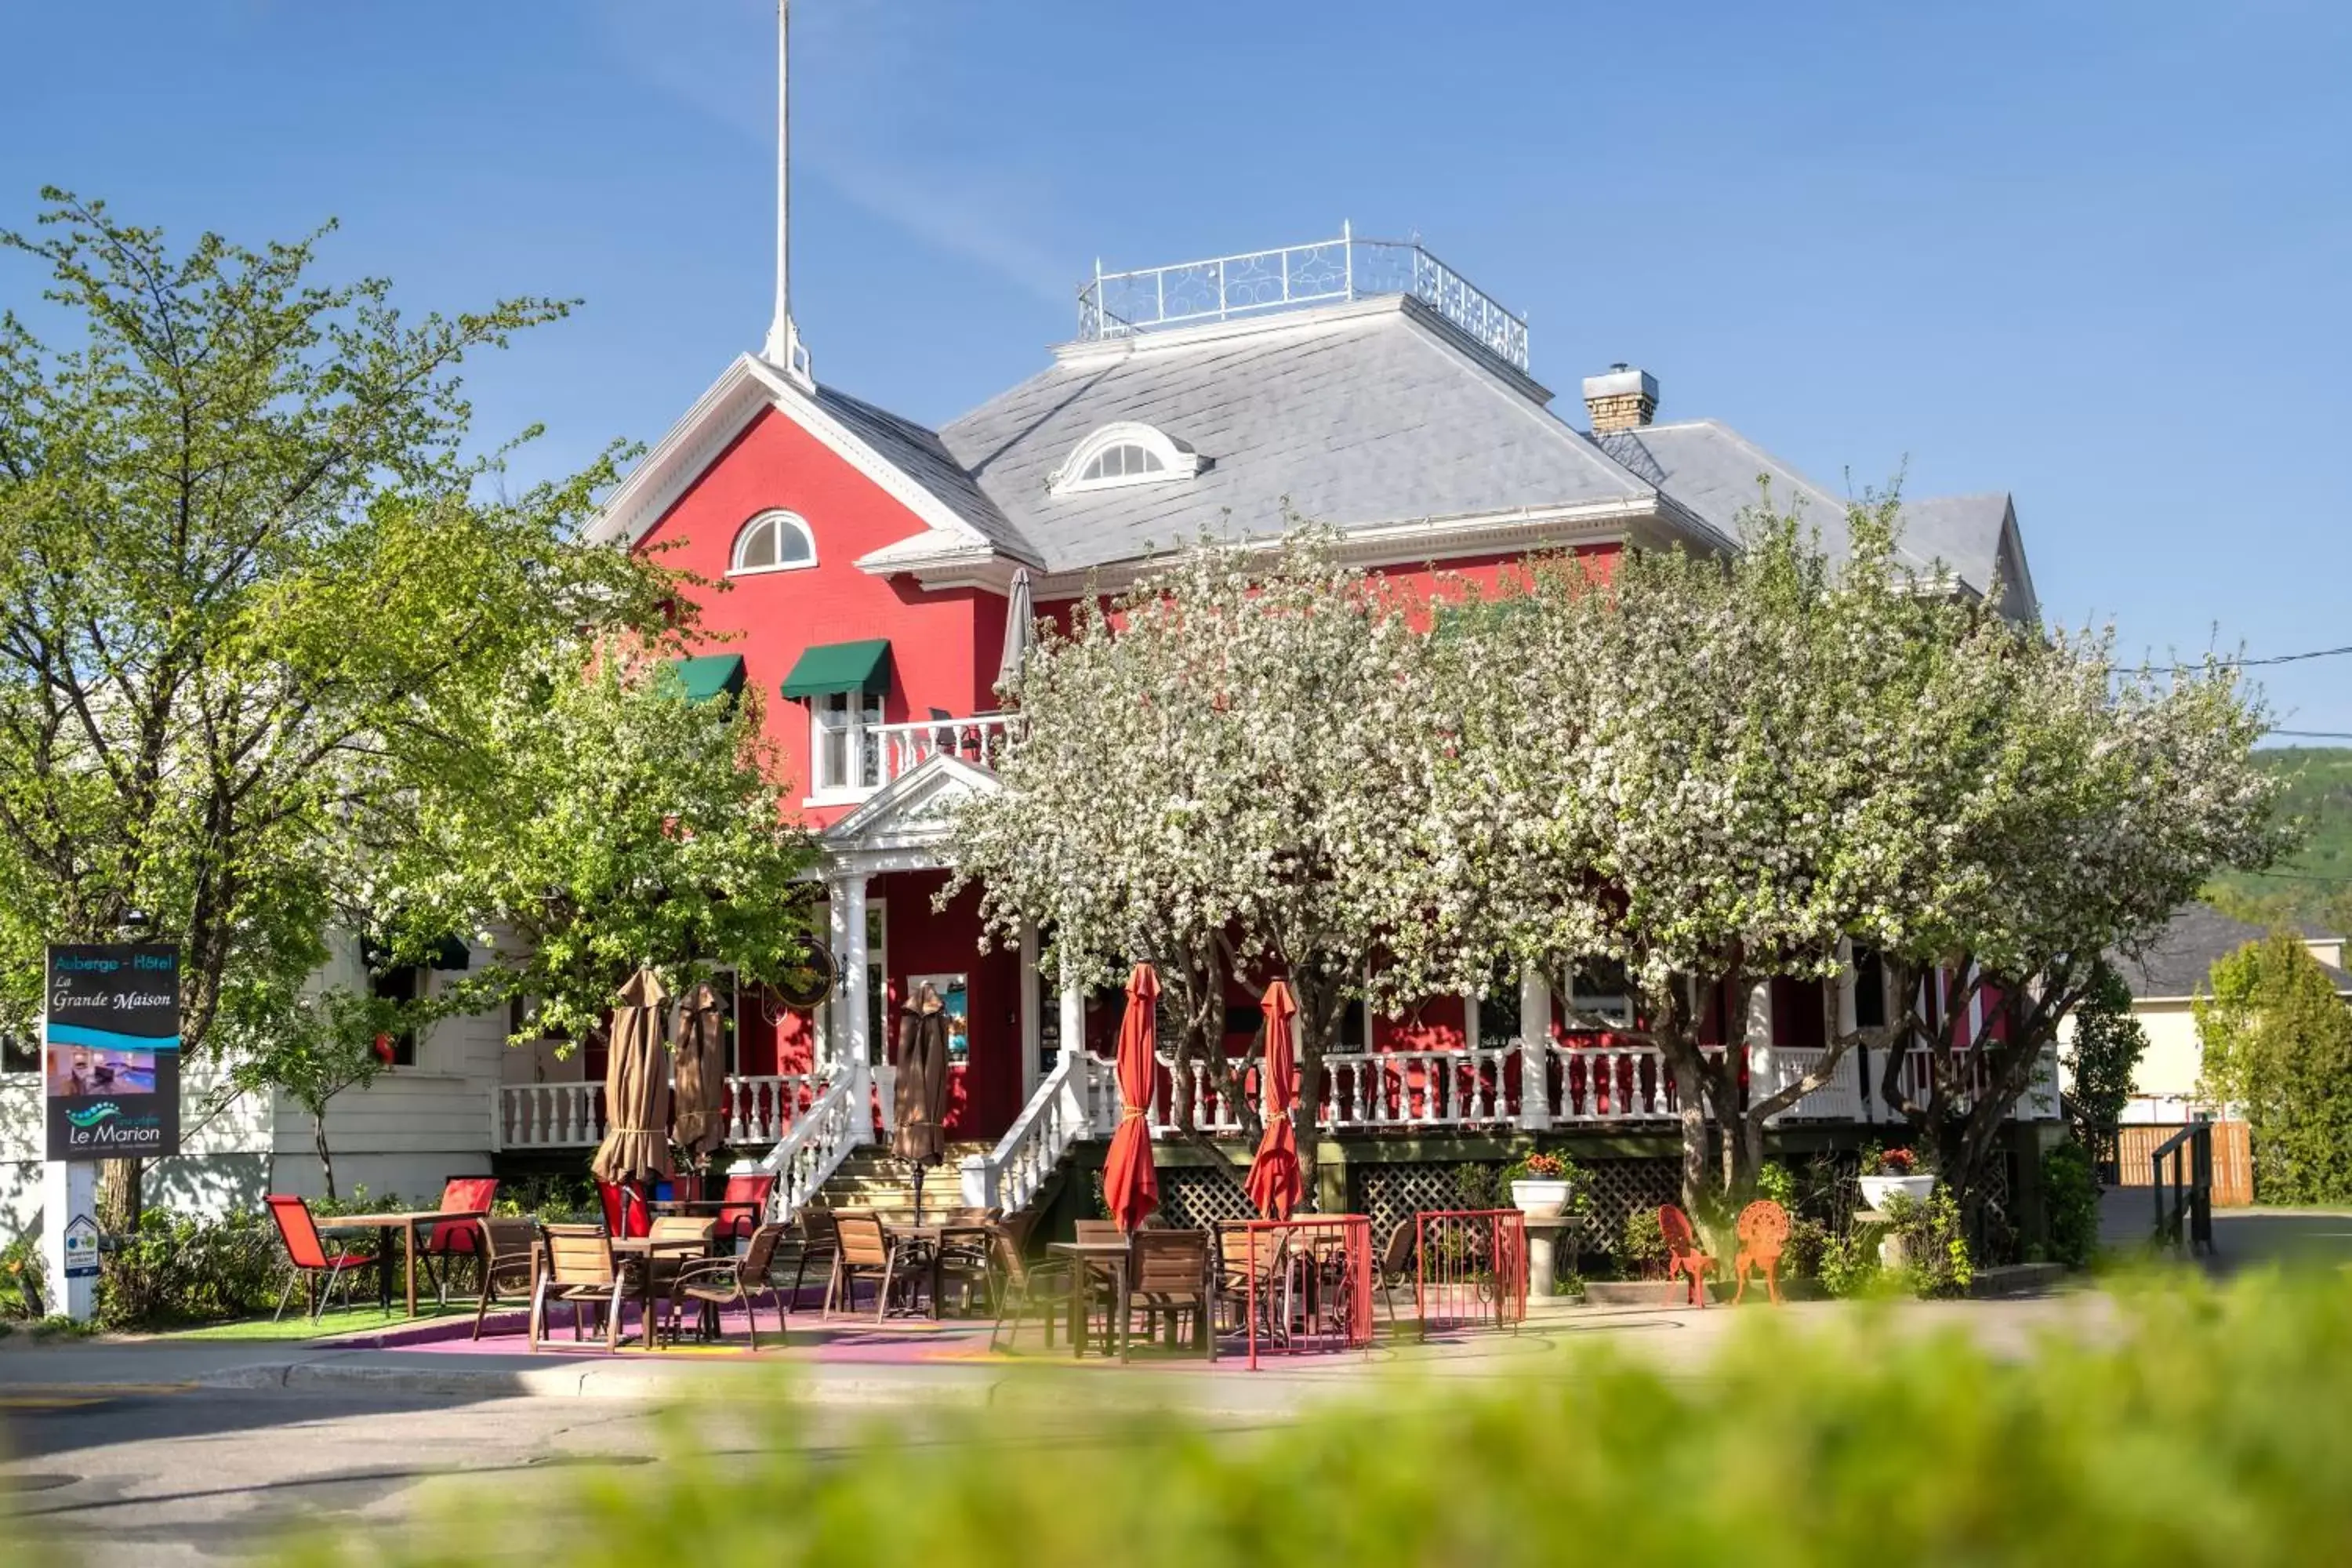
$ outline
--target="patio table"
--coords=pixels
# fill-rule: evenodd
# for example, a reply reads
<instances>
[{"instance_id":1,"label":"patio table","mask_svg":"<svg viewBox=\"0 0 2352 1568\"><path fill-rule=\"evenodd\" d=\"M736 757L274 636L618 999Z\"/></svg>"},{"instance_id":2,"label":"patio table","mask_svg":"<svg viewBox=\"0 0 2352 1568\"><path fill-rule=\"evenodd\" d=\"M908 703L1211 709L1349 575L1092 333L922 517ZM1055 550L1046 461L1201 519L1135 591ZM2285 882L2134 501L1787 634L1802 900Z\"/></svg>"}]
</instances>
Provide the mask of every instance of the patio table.
<instances>
[{"instance_id":1,"label":"patio table","mask_svg":"<svg viewBox=\"0 0 2352 1568\"><path fill-rule=\"evenodd\" d=\"M931 1317L936 1320L943 1317L940 1294L943 1273L943 1258L946 1246L952 1239L968 1237L992 1238L994 1233L990 1226L961 1223L915 1224L885 1221L882 1227L889 1242L910 1241L929 1248Z\"/></svg>"},{"instance_id":2,"label":"patio table","mask_svg":"<svg viewBox=\"0 0 2352 1568\"><path fill-rule=\"evenodd\" d=\"M634 1257L644 1260L645 1266L639 1271L641 1330L646 1349L653 1350L656 1342L653 1321L653 1262L663 1256L715 1256L715 1238L657 1240L648 1237L613 1238L609 1243L615 1258ZM717 1310L711 1303L703 1303L698 1321L698 1335L715 1338Z\"/></svg>"},{"instance_id":3,"label":"patio table","mask_svg":"<svg viewBox=\"0 0 2352 1568\"><path fill-rule=\"evenodd\" d=\"M392 1237L395 1229L404 1235L406 1315L413 1320L417 1315L416 1268L420 1227L448 1222L479 1221L488 1216L489 1210L430 1210L332 1216L320 1223L321 1230L377 1230L379 1237L379 1298L381 1309L389 1315L393 1299Z\"/></svg>"},{"instance_id":4,"label":"patio table","mask_svg":"<svg viewBox=\"0 0 2352 1568\"><path fill-rule=\"evenodd\" d=\"M1128 1323L1129 1314L1131 1246L1127 1240L1109 1241L1071 1241L1049 1243L1049 1251L1073 1259L1069 1300L1069 1330L1074 1357L1084 1357L1087 1333L1085 1298L1091 1271L1101 1268L1112 1276L1115 1309L1114 1315L1120 1361L1127 1361L1129 1355Z\"/></svg>"}]
</instances>

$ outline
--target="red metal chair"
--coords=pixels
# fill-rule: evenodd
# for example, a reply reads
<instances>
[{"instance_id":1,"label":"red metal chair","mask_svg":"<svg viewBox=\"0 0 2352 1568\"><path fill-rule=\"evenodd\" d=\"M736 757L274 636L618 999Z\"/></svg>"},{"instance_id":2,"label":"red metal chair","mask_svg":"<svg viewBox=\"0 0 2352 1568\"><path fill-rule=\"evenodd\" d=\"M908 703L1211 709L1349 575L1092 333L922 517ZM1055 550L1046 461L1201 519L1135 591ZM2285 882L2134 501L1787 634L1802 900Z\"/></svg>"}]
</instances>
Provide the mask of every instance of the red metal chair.
<instances>
[{"instance_id":1,"label":"red metal chair","mask_svg":"<svg viewBox=\"0 0 2352 1568\"><path fill-rule=\"evenodd\" d=\"M727 1177L720 1202L726 1205L718 1212L715 1237L719 1241L747 1241L760 1226L777 1181L776 1172L733 1174Z\"/></svg>"},{"instance_id":2,"label":"red metal chair","mask_svg":"<svg viewBox=\"0 0 2352 1568\"><path fill-rule=\"evenodd\" d=\"M615 1238L645 1237L650 1234L652 1217L643 1190L635 1183L614 1184L599 1180L597 1184L607 1235Z\"/></svg>"},{"instance_id":3,"label":"red metal chair","mask_svg":"<svg viewBox=\"0 0 2352 1568\"><path fill-rule=\"evenodd\" d=\"M425 1239L423 1260L429 1278L435 1281L439 1303L446 1308L451 1260L461 1258L478 1260L482 1257L480 1222L470 1219L436 1223ZM458 1176L446 1179L438 1207L445 1212L488 1211L492 1208L500 1183L495 1176Z\"/></svg>"},{"instance_id":4,"label":"red metal chair","mask_svg":"<svg viewBox=\"0 0 2352 1568\"><path fill-rule=\"evenodd\" d=\"M280 1321L298 1279L305 1284L307 1314L314 1324L321 1315L338 1280L344 1280L346 1307L350 1305L350 1285L346 1275L374 1260L362 1254L329 1252L305 1199L293 1194L268 1194L265 1200L293 1271L272 1321ZM317 1277L322 1273L328 1276L323 1289L318 1289Z\"/></svg>"},{"instance_id":5,"label":"red metal chair","mask_svg":"<svg viewBox=\"0 0 2352 1568\"><path fill-rule=\"evenodd\" d=\"M1672 1304L1677 1277L1687 1279L1689 1304L1703 1309L1706 1306L1707 1276L1721 1268L1719 1259L1702 1251L1689 1217L1678 1205L1665 1205L1658 1210L1661 1229L1668 1253L1668 1290L1665 1304Z\"/></svg>"}]
</instances>

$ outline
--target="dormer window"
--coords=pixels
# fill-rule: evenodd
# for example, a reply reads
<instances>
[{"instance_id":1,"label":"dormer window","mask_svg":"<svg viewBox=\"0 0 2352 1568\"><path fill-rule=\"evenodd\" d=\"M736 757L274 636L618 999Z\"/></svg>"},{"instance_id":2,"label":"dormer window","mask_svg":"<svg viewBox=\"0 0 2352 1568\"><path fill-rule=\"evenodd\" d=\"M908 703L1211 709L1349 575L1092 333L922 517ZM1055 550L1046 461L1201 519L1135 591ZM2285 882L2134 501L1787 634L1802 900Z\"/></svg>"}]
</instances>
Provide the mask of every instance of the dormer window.
<instances>
[{"instance_id":1,"label":"dormer window","mask_svg":"<svg viewBox=\"0 0 2352 1568\"><path fill-rule=\"evenodd\" d=\"M773 510L759 514L746 523L736 537L728 574L731 575L809 568L817 564L813 534L804 520L791 511Z\"/></svg>"},{"instance_id":2,"label":"dormer window","mask_svg":"<svg viewBox=\"0 0 2352 1568\"><path fill-rule=\"evenodd\" d=\"M1053 493L1065 494L1189 478L1200 471L1203 461L1190 447L1145 424L1119 422L1097 428L1073 449L1050 483Z\"/></svg>"}]
</instances>

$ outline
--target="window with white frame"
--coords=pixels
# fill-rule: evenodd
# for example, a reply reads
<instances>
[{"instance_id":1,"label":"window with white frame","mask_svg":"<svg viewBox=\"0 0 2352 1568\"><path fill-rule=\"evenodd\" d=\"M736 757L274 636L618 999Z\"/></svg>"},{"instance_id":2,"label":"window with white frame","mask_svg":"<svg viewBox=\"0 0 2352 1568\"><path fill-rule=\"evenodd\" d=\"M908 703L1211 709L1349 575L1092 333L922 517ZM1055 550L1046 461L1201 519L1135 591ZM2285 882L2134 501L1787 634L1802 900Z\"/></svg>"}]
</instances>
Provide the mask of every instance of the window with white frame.
<instances>
[{"instance_id":1,"label":"window with white frame","mask_svg":"<svg viewBox=\"0 0 2352 1568\"><path fill-rule=\"evenodd\" d=\"M736 537L730 564L730 575L813 567L817 563L813 534L803 518L787 510L772 510L758 514L744 525Z\"/></svg>"},{"instance_id":2,"label":"window with white frame","mask_svg":"<svg viewBox=\"0 0 2352 1568\"><path fill-rule=\"evenodd\" d=\"M1135 422L1118 422L1097 428L1076 445L1051 481L1052 491L1063 494L1169 480L1195 475L1202 466L1202 458L1187 445L1175 440L1151 426Z\"/></svg>"},{"instance_id":3,"label":"window with white frame","mask_svg":"<svg viewBox=\"0 0 2352 1568\"><path fill-rule=\"evenodd\" d=\"M883 722L880 696L863 692L831 693L811 699L813 792L819 795L853 794L879 787L880 759L878 741L872 731Z\"/></svg>"}]
</instances>

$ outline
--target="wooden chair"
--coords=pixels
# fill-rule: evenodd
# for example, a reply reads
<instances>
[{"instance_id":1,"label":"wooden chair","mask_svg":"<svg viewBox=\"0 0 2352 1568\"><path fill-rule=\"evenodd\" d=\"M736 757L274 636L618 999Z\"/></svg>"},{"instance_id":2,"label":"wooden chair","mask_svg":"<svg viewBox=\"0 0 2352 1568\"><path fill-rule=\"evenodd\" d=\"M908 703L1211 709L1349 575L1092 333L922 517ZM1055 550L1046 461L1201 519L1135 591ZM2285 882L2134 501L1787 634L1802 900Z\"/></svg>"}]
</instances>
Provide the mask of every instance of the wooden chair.
<instances>
[{"instance_id":1,"label":"wooden chair","mask_svg":"<svg viewBox=\"0 0 2352 1568\"><path fill-rule=\"evenodd\" d=\"M803 1209L798 1219L801 1239L793 1288L792 1304L796 1307L807 1269L812 1261L823 1261L826 1270L828 1302L840 1250L837 1217L833 1211L821 1205L810 1205Z\"/></svg>"},{"instance_id":2,"label":"wooden chair","mask_svg":"<svg viewBox=\"0 0 2352 1568\"><path fill-rule=\"evenodd\" d=\"M587 1307L604 1310L608 1350L617 1352L623 1304L628 1289L637 1282L637 1260L615 1258L607 1232L598 1226L552 1225L545 1227L545 1262L534 1289L530 1322L530 1342L534 1353L544 1335L546 1310L551 1303L569 1303L572 1306L574 1339L580 1336L581 1308Z\"/></svg>"},{"instance_id":3,"label":"wooden chair","mask_svg":"<svg viewBox=\"0 0 2352 1568\"><path fill-rule=\"evenodd\" d=\"M440 1305L446 1307L449 1280L455 1260L461 1258L478 1260L480 1257L479 1221L460 1220L436 1223L423 1239L422 1260L429 1279L434 1282ZM500 1184L496 1176L454 1176L446 1179L438 1207L443 1211L488 1211L493 1207Z\"/></svg>"},{"instance_id":4,"label":"wooden chair","mask_svg":"<svg viewBox=\"0 0 2352 1568\"><path fill-rule=\"evenodd\" d=\"M821 1316L832 1317L837 1299L845 1300L850 1310L856 1311L856 1290L858 1279L868 1279L876 1283L875 1314L877 1324L886 1319L898 1268L899 1248L887 1237L880 1217L872 1212L844 1211L835 1215L838 1246L831 1279Z\"/></svg>"},{"instance_id":5,"label":"wooden chair","mask_svg":"<svg viewBox=\"0 0 2352 1568\"><path fill-rule=\"evenodd\" d=\"M1790 1220L1784 1207L1771 1200L1756 1200L1744 1207L1736 1221L1738 1249L1733 1266L1736 1284L1734 1305L1742 1300L1751 1268L1764 1276L1769 1300L1777 1306L1783 1301L1777 1277L1780 1260L1790 1230Z\"/></svg>"},{"instance_id":6,"label":"wooden chair","mask_svg":"<svg viewBox=\"0 0 2352 1568\"><path fill-rule=\"evenodd\" d=\"M1690 1219L1679 1206L1666 1204L1658 1210L1661 1229L1668 1252L1666 1304L1673 1304L1677 1277L1687 1281L1687 1304L1704 1309L1706 1304L1706 1278L1721 1267L1719 1260L1701 1251Z\"/></svg>"},{"instance_id":7,"label":"wooden chair","mask_svg":"<svg viewBox=\"0 0 2352 1568\"><path fill-rule=\"evenodd\" d=\"M1278 1286L1284 1271L1286 1231L1250 1232L1245 1222L1221 1226L1217 1231L1218 1284L1222 1305L1229 1310L1225 1321L1235 1330L1246 1330L1251 1300L1255 1299L1262 1333L1274 1338L1278 1316L1275 1309Z\"/></svg>"},{"instance_id":8,"label":"wooden chair","mask_svg":"<svg viewBox=\"0 0 2352 1568\"><path fill-rule=\"evenodd\" d=\"M529 1218L490 1219L480 1223L479 1291L476 1321L471 1337L478 1342L488 1306L499 1298L502 1290L511 1290L516 1298L528 1300L533 1293L539 1242L538 1223Z\"/></svg>"},{"instance_id":9,"label":"wooden chair","mask_svg":"<svg viewBox=\"0 0 2352 1568\"><path fill-rule=\"evenodd\" d=\"M745 1251L739 1255L692 1259L681 1265L671 1284L669 1301L675 1334L675 1319L682 1300L721 1310L739 1303L746 1312L751 1349L758 1352L756 1298L764 1293L772 1299L776 1310L778 1338L788 1341L788 1307L771 1276L775 1252L789 1227L771 1224L755 1229Z\"/></svg>"},{"instance_id":10,"label":"wooden chair","mask_svg":"<svg viewBox=\"0 0 2352 1568\"><path fill-rule=\"evenodd\" d=\"M1001 1210L966 1207L948 1211L940 1223L951 1226L987 1227L979 1233L970 1230L945 1237L940 1247L939 1277L942 1292L951 1286L957 1288L968 1313L975 1300L984 1307L992 1307L997 1270L993 1228L1001 1216Z\"/></svg>"},{"instance_id":11,"label":"wooden chair","mask_svg":"<svg viewBox=\"0 0 2352 1568\"><path fill-rule=\"evenodd\" d=\"M305 1286L307 1314L315 1324L331 1300L337 1281L343 1283L346 1307L350 1305L351 1280L362 1267L374 1260L362 1253L329 1252L305 1199L296 1195L270 1194L264 1197L292 1269L272 1322L280 1321L298 1280ZM327 1276L322 1289L318 1283L320 1274Z\"/></svg>"},{"instance_id":12,"label":"wooden chair","mask_svg":"<svg viewBox=\"0 0 2352 1568\"><path fill-rule=\"evenodd\" d=\"M1075 1222L1074 1238L1080 1243L1115 1242L1126 1239L1126 1235L1114 1221L1107 1220L1081 1219Z\"/></svg>"},{"instance_id":13,"label":"wooden chair","mask_svg":"<svg viewBox=\"0 0 2352 1568\"><path fill-rule=\"evenodd\" d=\"M1163 1314L1168 1320L1169 1342L1173 1346L1178 1323L1187 1314L1192 1321L1195 1345L1213 1362L1217 1357L1217 1339L1212 1320L1218 1292L1211 1264L1211 1236L1206 1230L1139 1230L1132 1243L1130 1308L1144 1312L1147 1342L1153 1337Z\"/></svg>"},{"instance_id":14,"label":"wooden chair","mask_svg":"<svg viewBox=\"0 0 2352 1568\"><path fill-rule=\"evenodd\" d=\"M1029 1258L1025 1250L1038 1219L1033 1212L1013 1215L992 1226L995 1264L1000 1276L996 1290L996 1318L991 1332L990 1348L993 1352L1002 1335L1008 1349L1016 1343L1021 1322L1034 1310L1044 1318L1046 1349L1054 1348L1056 1322L1070 1289L1071 1259L1057 1258L1040 1261Z\"/></svg>"},{"instance_id":15,"label":"wooden chair","mask_svg":"<svg viewBox=\"0 0 2352 1568\"><path fill-rule=\"evenodd\" d=\"M1374 1263L1376 1286L1392 1328L1396 1321L1393 1296L1396 1289L1408 1284L1419 1288L1418 1260L1419 1226L1416 1218L1401 1220L1389 1234L1386 1243Z\"/></svg>"}]
</instances>

